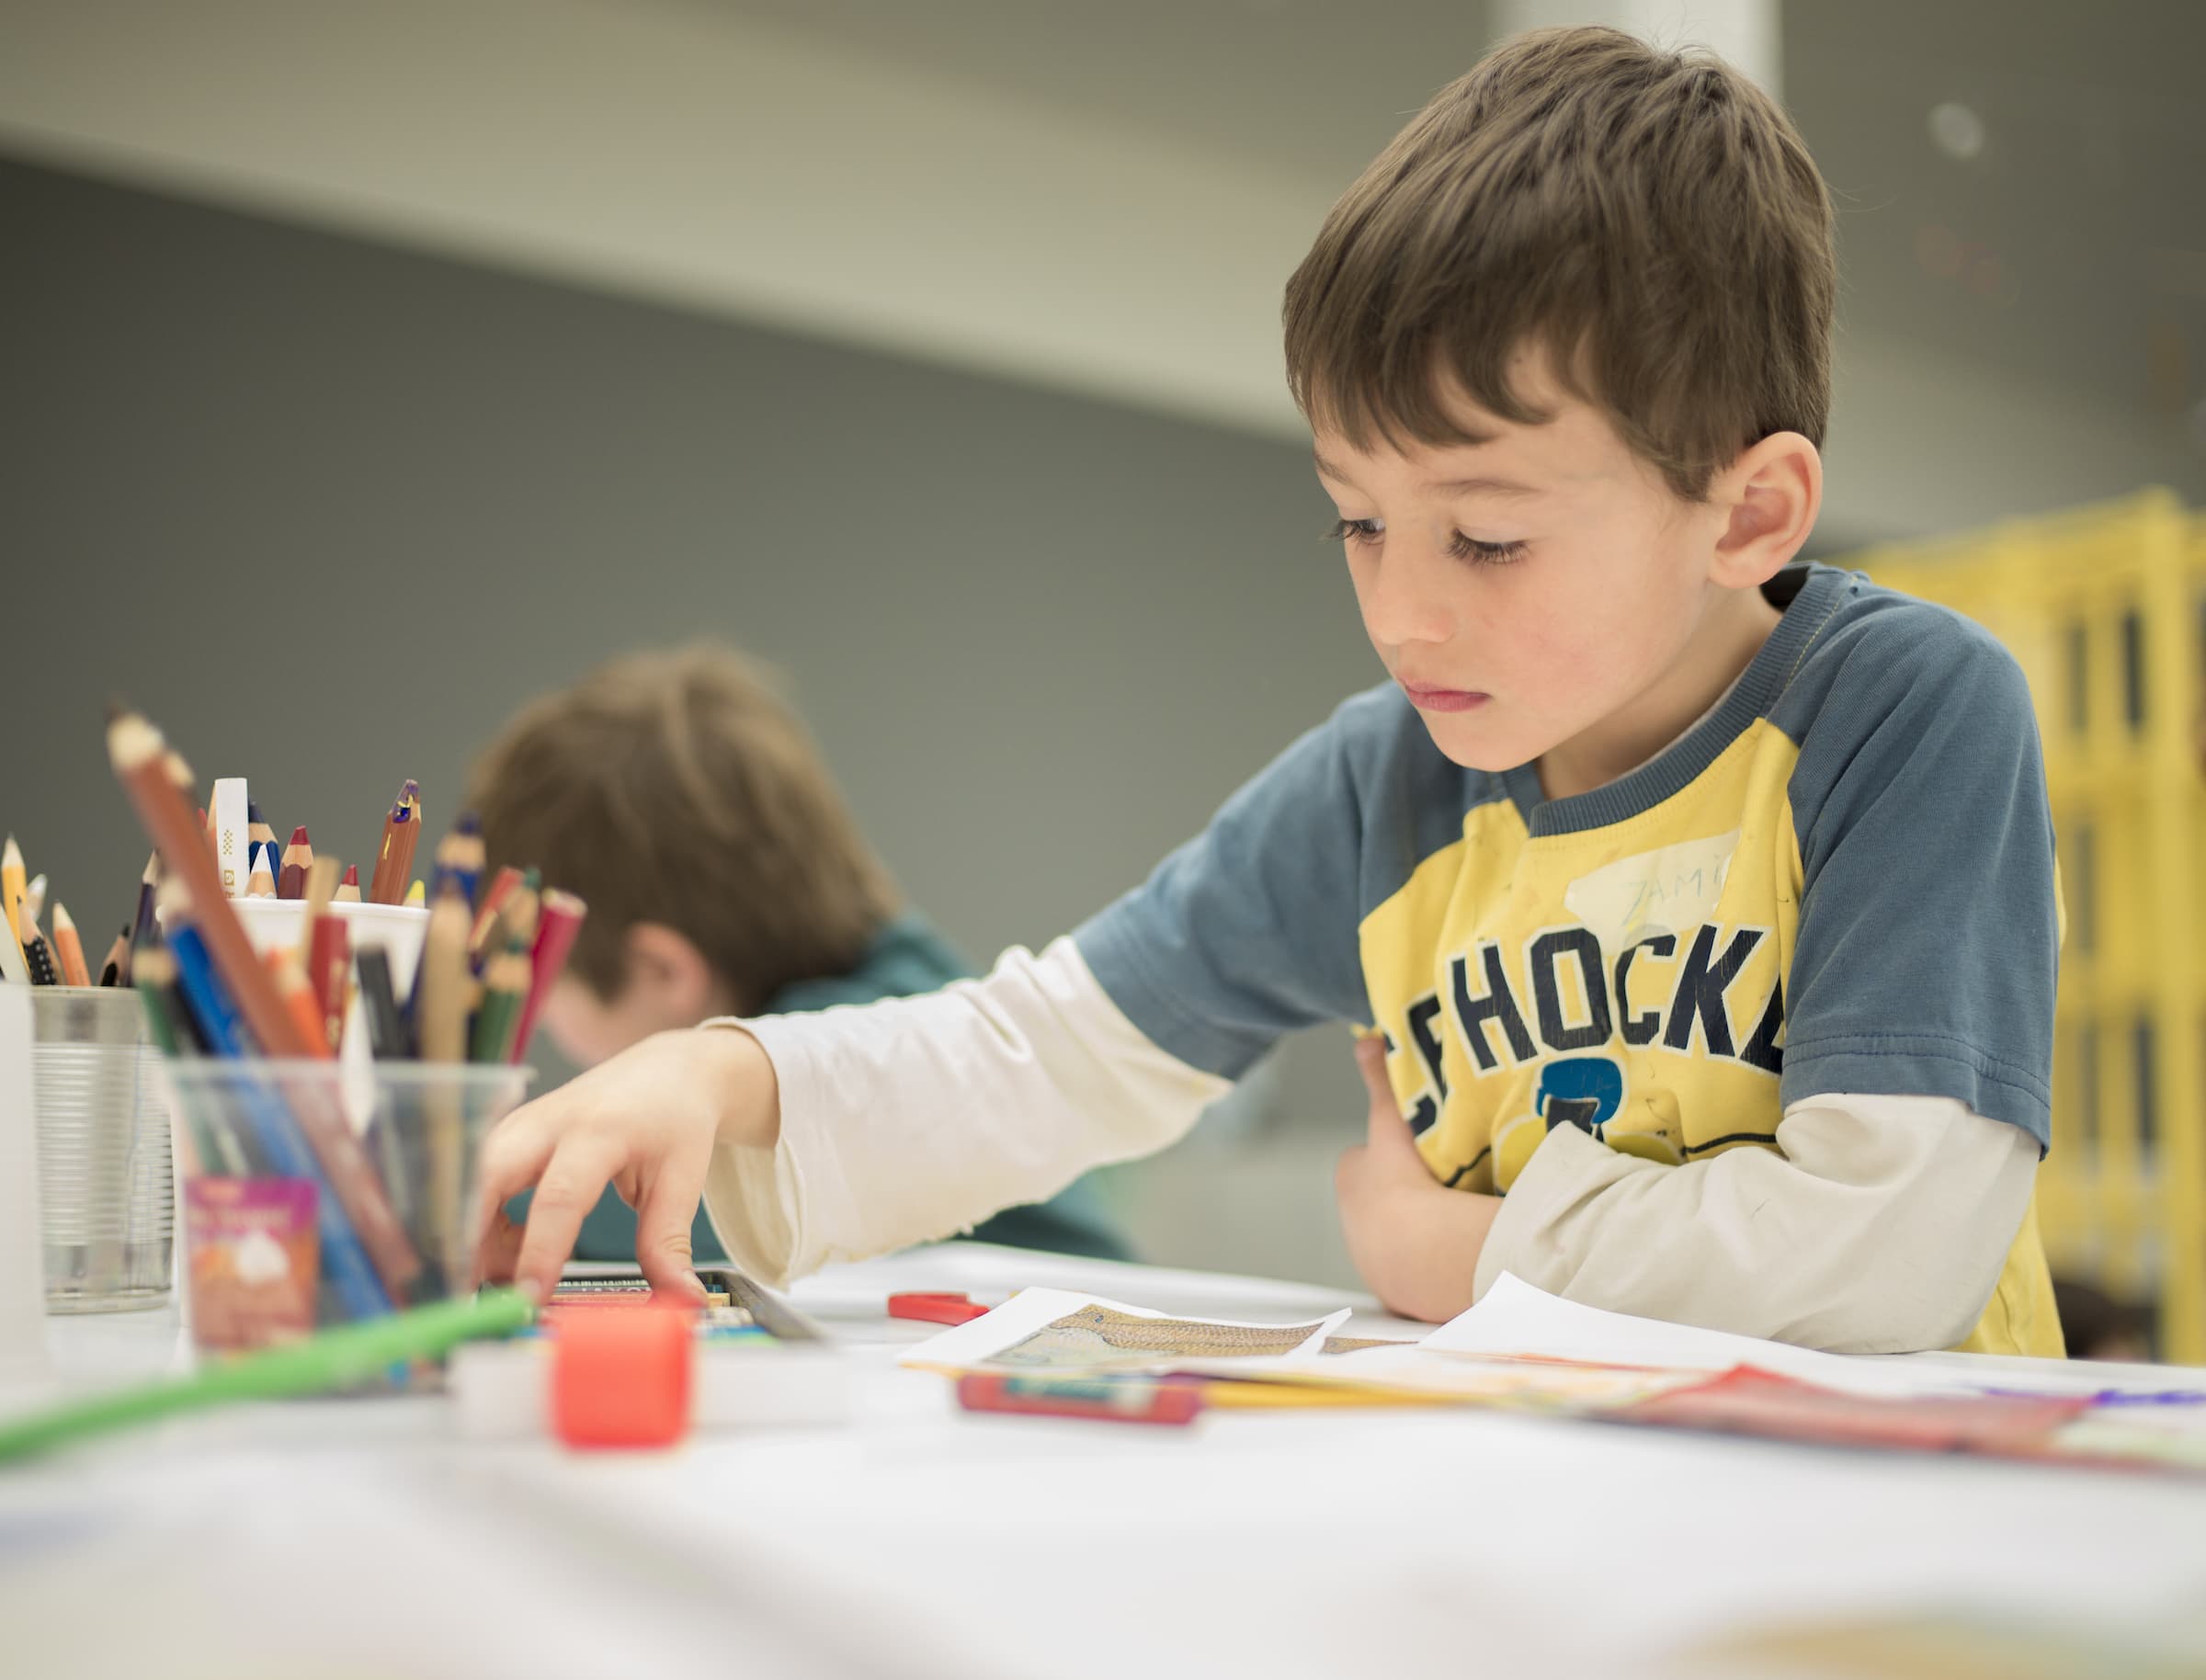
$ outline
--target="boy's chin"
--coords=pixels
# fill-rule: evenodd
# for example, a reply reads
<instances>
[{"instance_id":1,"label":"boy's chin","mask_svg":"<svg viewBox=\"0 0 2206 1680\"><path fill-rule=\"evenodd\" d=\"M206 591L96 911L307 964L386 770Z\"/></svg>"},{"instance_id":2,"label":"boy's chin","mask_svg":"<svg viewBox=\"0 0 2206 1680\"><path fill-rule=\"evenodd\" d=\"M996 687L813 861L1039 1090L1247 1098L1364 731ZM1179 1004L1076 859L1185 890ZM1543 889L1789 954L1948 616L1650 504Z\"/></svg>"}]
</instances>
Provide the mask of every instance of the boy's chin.
<instances>
[{"instance_id":1,"label":"boy's chin","mask_svg":"<svg viewBox=\"0 0 2206 1680\"><path fill-rule=\"evenodd\" d=\"M1463 768L1495 774L1514 769L1537 758L1547 746L1518 740L1514 732L1494 728L1482 714L1447 716L1419 715L1437 748L1451 762Z\"/></svg>"}]
</instances>

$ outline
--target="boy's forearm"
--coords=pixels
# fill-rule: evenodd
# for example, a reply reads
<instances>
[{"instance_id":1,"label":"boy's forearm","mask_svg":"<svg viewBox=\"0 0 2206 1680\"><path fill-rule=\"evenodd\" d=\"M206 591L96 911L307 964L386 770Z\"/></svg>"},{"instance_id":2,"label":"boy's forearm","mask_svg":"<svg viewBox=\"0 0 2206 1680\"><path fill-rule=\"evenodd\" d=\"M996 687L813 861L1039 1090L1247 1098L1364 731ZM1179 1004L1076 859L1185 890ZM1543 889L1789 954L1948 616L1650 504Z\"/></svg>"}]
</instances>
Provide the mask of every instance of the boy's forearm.
<instances>
[{"instance_id":1,"label":"boy's forearm","mask_svg":"<svg viewBox=\"0 0 2206 1680\"><path fill-rule=\"evenodd\" d=\"M1948 1098L1831 1095L1793 1104L1777 1133L1783 1154L1748 1147L1677 1168L1620 1154L1567 1128L1549 1136L1511 1190L1478 1265L1481 1293L1505 1269L1551 1292L1603 1308L1847 1352L1899 1352L1950 1345L1964 1337L1991 1292L2028 1204L2038 1152L2029 1134Z\"/></svg>"},{"instance_id":2,"label":"boy's forearm","mask_svg":"<svg viewBox=\"0 0 2206 1680\"><path fill-rule=\"evenodd\" d=\"M771 1149L779 1138L779 1085L774 1064L762 1045L739 1021L725 1017L707 1023L699 1035L708 1047L703 1052L711 1060L706 1075L722 1104L716 1139L720 1144Z\"/></svg>"}]
</instances>

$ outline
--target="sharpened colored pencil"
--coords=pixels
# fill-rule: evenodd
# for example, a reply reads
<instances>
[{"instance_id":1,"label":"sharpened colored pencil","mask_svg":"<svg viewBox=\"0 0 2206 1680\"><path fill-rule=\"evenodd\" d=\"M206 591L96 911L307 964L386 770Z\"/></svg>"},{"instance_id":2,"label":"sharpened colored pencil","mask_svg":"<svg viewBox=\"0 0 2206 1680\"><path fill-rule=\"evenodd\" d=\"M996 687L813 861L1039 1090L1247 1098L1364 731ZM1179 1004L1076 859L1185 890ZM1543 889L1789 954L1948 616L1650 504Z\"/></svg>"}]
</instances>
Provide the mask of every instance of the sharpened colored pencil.
<instances>
[{"instance_id":1,"label":"sharpened colored pencil","mask_svg":"<svg viewBox=\"0 0 2206 1680\"><path fill-rule=\"evenodd\" d=\"M278 897L288 900L302 900L305 895L308 876L313 862L313 855L306 827L297 826L281 855L281 865L278 880Z\"/></svg>"},{"instance_id":2,"label":"sharpened colored pencil","mask_svg":"<svg viewBox=\"0 0 2206 1680\"><path fill-rule=\"evenodd\" d=\"M51 949L42 935L35 932L22 948L30 982L34 985L51 986L62 983L61 976Z\"/></svg>"},{"instance_id":3,"label":"sharpened colored pencil","mask_svg":"<svg viewBox=\"0 0 2206 1680\"><path fill-rule=\"evenodd\" d=\"M57 901L53 915L53 945L64 983L74 986L89 986L91 978L83 951L79 933L64 904Z\"/></svg>"},{"instance_id":4,"label":"sharpened colored pencil","mask_svg":"<svg viewBox=\"0 0 2206 1680\"><path fill-rule=\"evenodd\" d=\"M117 936L104 959L98 984L104 987L130 983L129 975L134 968L134 956L131 945L131 929L126 926Z\"/></svg>"},{"instance_id":5,"label":"sharpened colored pencil","mask_svg":"<svg viewBox=\"0 0 2206 1680\"><path fill-rule=\"evenodd\" d=\"M362 902L362 895L359 884L358 865L353 865L347 868L340 883L334 892L334 902Z\"/></svg>"},{"instance_id":6,"label":"sharpened colored pencil","mask_svg":"<svg viewBox=\"0 0 2206 1680\"><path fill-rule=\"evenodd\" d=\"M14 947L12 953L0 955L0 966L5 966L7 980L27 983L28 977L20 930L20 909L27 891L25 867L21 852L14 834L8 834L0 852L0 914L4 914L8 945Z\"/></svg>"},{"instance_id":7,"label":"sharpened colored pencil","mask_svg":"<svg viewBox=\"0 0 2206 1680\"><path fill-rule=\"evenodd\" d=\"M531 982L517 1029L510 1060L517 1062L526 1053L536 1023L551 990L563 971L576 936L587 913L586 903L576 895L556 889L546 889L541 895L538 930L531 956Z\"/></svg>"},{"instance_id":8,"label":"sharpened colored pencil","mask_svg":"<svg viewBox=\"0 0 2206 1680\"><path fill-rule=\"evenodd\" d=\"M412 872L413 861L419 836L422 812L417 782L410 778L405 781L386 820L367 898L369 902L397 904L402 901Z\"/></svg>"}]
</instances>

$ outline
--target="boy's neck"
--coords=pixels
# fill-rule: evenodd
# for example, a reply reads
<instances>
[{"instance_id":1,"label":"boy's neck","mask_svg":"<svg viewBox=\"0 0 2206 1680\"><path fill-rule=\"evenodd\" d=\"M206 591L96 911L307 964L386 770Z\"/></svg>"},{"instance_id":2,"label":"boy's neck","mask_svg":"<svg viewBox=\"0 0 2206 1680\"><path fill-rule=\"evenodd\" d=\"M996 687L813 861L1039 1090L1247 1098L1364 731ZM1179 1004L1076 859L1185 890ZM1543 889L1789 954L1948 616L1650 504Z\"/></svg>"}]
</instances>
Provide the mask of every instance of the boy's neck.
<instances>
[{"instance_id":1,"label":"boy's neck","mask_svg":"<svg viewBox=\"0 0 2206 1680\"><path fill-rule=\"evenodd\" d=\"M1758 588L1725 591L1667 672L1628 706L1540 757L1536 765L1544 798L1556 800L1592 791L1633 771L1676 742L1716 704L1746 668L1781 619L1782 612Z\"/></svg>"}]
</instances>

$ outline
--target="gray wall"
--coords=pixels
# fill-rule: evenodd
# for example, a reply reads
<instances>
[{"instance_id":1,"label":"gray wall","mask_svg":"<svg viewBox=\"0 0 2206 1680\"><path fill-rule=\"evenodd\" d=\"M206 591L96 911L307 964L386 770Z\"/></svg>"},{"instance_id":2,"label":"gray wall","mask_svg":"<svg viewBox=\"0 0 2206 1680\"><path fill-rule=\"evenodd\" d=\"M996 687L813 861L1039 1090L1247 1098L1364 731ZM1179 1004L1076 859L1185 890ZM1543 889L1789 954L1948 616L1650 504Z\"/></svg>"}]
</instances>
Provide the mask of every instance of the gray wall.
<instances>
[{"instance_id":1,"label":"gray wall","mask_svg":"<svg viewBox=\"0 0 2206 1680\"><path fill-rule=\"evenodd\" d=\"M1379 669L1359 634L1337 551L1317 539L1328 512L1299 448L486 271L27 166L0 162L0 463L6 660L0 813L99 949L131 907L145 846L103 762L102 702L119 691L148 709L207 778L244 773L279 833L305 822L319 848L365 857L400 778L422 780L432 837L449 821L471 753L520 699L619 650L710 633L778 662L865 823L911 896L974 957L1050 937L1138 879L1239 781ZM1325 1133L1273 1142L1313 1157L1285 1192L1240 1188L1229 1238L1202 1228L1201 1207L1241 1151L1211 1152L1149 1244L1174 1258L1340 1277L1322 1158L1361 1128L1344 1034L1291 1048L1274 1087L1279 1108Z\"/></svg>"}]
</instances>

